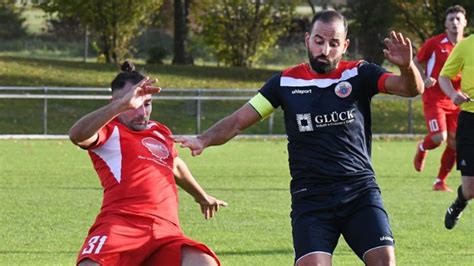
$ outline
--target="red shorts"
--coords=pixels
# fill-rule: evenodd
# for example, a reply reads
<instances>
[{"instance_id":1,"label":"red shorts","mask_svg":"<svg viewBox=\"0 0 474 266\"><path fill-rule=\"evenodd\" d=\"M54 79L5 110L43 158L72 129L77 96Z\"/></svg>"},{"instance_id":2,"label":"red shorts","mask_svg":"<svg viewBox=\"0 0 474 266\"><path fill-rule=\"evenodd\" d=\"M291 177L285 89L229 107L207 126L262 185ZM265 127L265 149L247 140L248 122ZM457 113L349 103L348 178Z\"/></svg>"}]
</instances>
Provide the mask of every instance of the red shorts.
<instances>
[{"instance_id":1,"label":"red shorts","mask_svg":"<svg viewBox=\"0 0 474 266\"><path fill-rule=\"evenodd\" d=\"M189 246L197 249L213 257L219 266L220 263L213 251L203 244L186 237L178 226L166 220L158 218L153 218L124 214L109 214L97 218L96 223L89 229L89 234L84 243L79 253L77 264L84 259L88 258L102 265L160 265L181 266L181 248L184 246Z\"/></svg>"},{"instance_id":2,"label":"red shorts","mask_svg":"<svg viewBox=\"0 0 474 266\"><path fill-rule=\"evenodd\" d=\"M427 126L428 132L434 134L440 133L444 131L456 133L457 123L458 117L460 112L460 108L453 105L449 107L440 105L430 105L424 104L423 106L425 119Z\"/></svg>"}]
</instances>

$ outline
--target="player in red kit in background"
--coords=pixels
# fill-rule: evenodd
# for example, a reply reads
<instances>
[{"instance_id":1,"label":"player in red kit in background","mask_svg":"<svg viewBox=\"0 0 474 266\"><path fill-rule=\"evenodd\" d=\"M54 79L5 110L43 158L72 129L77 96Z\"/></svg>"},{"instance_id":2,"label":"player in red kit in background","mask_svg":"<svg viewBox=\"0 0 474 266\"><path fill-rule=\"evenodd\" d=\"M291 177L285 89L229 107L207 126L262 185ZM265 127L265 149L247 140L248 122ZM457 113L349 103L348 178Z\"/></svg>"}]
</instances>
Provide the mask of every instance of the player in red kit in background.
<instances>
[{"instance_id":1,"label":"player in red kit in background","mask_svg":"<svg viewBox=\"0 0 474 266\"><path fill-rule=\"evenodd\" d=\"M82 148L87 149L104 190L102 208L81 249L77 261L77 265L165 265L169 266L192 265L220 265L218 258L207 246L185 236L180 228L178 216L178 198L176 184L194 197L206 219L211 218L219 207L227 204L206 194L194 178L184 162L178 157L170 131L167 127L155 121L149 120L152 108L152 95L159 92L161 88L153 86L154 82L135 70L132 62L126 61L122 66L122 70L112 82L112 101L105 106L79 119L70 130L70 140Z\"/></svg>"},{"instance_id":2,"label":"player in red kit in background","mask_svg":"<svg viewBox=\"0 0 474 266\"><path fill-rule=\"evenodd\" d=\"M446 147L442 155L440 168L435 182L432 190L453 192L445 182L455 163L456 157L456 153L455 134L457 126L457 121L460 110L441 90L437 81L441 70L451 51L458 41L463 39L464 28L467 26L465 9L459 5L455 5L446 10L445 22L446 32L435 36L427 40L418 52L414 61L421 73L425 84L425 90L422 96L424 113L428 131L428 133L422 142L418 144L416 154L414 160L414 166L417 171L423 171L428 150L437 148L446 140ZM456 90L460 91L460 77L458 76L452 81ZM424 72L420 63L425 65Z\"/></svg>"}]
</instances>

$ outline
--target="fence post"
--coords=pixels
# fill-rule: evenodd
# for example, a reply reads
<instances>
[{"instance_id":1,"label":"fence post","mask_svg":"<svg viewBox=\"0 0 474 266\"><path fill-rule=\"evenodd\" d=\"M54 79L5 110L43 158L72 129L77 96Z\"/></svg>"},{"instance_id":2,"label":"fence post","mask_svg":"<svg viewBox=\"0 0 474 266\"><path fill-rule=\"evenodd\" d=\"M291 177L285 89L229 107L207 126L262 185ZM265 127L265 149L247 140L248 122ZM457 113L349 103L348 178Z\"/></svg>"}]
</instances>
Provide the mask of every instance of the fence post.
<instances>
[{"instance_id":1,"label":"fence post","mask_svg":"<svg viewBox=\"0 0 474 266\"><path fill-rule=\"evenodd\" d=\"M412 99L408 99L408 132L409 134L413 134L413 106L413 101Z\"/></svg>"},{"instance_id":2,"label":"fence post","mask_svg":"<svg viewBox=\"0 0 474 266\"><path fill-rule=\"evenodd\" d=\"M48 110L48 101L47 97L48 91L48 87L43 87L45 98L44 97L43 112L43 134L46 135L47 135L47 128Z\"/></svg>"},{"instance_id":3,"label":"fence post","mask_svg":"<svg viewBox=\"0 0 474 266\"><path fill-rule=\"evenodd\" d=\"M202 113L201 99L197 99L196 104L196 135L200 134L201 130L201 111ZM201 94L201 89L197 89L197 96L200 96Z\"/></svg>"},{"instance_id":4,"label":"fence post","mask_svg":"<svg viewBox=\"0 0 474 266\"><path fill-rule=\"evenodd\" d=\"M87 62L88 54L89 36L88 33L88 25L86 25L84 31L84 54L83 61L86 62Z\"/></svg>"}]
</instances>

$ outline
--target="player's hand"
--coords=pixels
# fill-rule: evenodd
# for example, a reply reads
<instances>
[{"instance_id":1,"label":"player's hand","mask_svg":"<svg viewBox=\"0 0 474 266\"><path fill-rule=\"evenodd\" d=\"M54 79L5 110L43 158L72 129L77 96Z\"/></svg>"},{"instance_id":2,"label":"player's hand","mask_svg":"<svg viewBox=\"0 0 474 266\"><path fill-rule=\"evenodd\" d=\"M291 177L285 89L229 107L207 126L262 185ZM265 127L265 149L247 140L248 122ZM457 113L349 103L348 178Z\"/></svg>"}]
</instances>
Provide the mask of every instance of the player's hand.
<instances>
[{"instance_id":1,"label":"player's hand","mask_svg":"<svg viewBox=\"0 0 474 266\"><path fill-rule=\"evenodd\" d=\"M200 204L202 215L203 213L205 220L212 218L215 214L215 213L219 211L220 206L226 207L228 204L224 201L215 198L209 195L207 195L206 199L197 202Z\"/></svg>"},{"instance_id":2,"label":"player's hand","mask_svg":"<svg viewBox=\"0 0 474 266\"><path fill-rule=\"evenodd\" d=\"M426 89L427 88L434 86L437 82L437 80L431 77L427 77L424 81L424 85Z\"/></svg>"},{"instance_id":3,"label":"player's hand","mask_svg":"<svg viewBox=\"0 0 474 266\"><path fill-rule=\"evenodd\" d=\"M143 105L146 100L151 98L151 95L161 92L161 88L152 85L158 81L157 79L150 79L149 77L145 77L144 79L132 87L132 89L126 94L121 99L127 107L127 109L136 109Z\"/></svg>"},{"instance_id":4,"label":"player's hand","mask_svg":"<svg viewBox=\"0 0 474 266\"><path fill-rule=\"evenodd\" d=\"M450 97L453 103L458 106L464 103L465 102L473 101L472 99L463 93L461 92L457 92L450 96Z\"/></svg>"},{"instance_id":5,"label":"player's hand","mask_svg":"<svg viewBox=\"0 0 474 266\"><path fill-rule=\"evenodd\" d=\"M203 151L205 147L203 141L197 137L192 137L176 136L171 137L173 138L174 142L179 143L180 143L180 147L185 148L189 148L191 151L192 156L200 155Z\"/></svg>"},{"instance_id":6,"label":"player's hand","mask_svg":"<svg viewBox=\"0 0 474 266\"><path fill-rule=\"evenodd\" d=\"M410 66L413 57L412 50L411 42L408 38L404 37L402 33L398 32L390 31L390 38L385 38L384 41L387 48L383 50L385 57L392 63L396 65L401 68L405 68Z\"/></svg>"}]
</instances>

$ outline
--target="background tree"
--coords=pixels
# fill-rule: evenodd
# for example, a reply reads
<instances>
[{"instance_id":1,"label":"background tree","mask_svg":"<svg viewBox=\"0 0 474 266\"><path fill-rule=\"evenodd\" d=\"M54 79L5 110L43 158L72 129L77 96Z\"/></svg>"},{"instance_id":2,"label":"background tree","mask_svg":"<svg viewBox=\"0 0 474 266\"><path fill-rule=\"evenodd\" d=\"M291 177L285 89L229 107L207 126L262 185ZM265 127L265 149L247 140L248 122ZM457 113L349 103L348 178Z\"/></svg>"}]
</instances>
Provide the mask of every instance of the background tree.
<instances>
[{"instance_id":1,"label":"background tree","mask_svg":"<svg viewBox=\"0 0 474 266\"><path fill-rule=\"evenodd\" d=\"M358 53L367 61L379 64L383 63L384 59L383 50L385 46L383 39L388 36L389 31L394 21L394 16L393 12L388 12L389 10L393 10L394 8L390 0L367 0L363 1L353 0L348 0L343 12L349 21L349 38L351 39L351 43L350 47L353 52Z\"/></svg>"},{"instance_id":2,"label":"background tree","mask_svg":"<svg viewBox=\"0 0 474 266\"><path fill-rule=\"evenodd\" d=\"M328 8L329 4L334 1L328 0L306 0L306 1L310 7L313 15L317 12L316 6L322 7L320 8L323 10L329 9Z\"/></svg>"},{"instance_id":3,"label":"background tree","mask_svg":"<svg viewBox=\"0 0 474 266\"><path fill-rule=\"evenodd\" d=\"M51 17L47 21L46 27L48 35L49 34L54 38L58 40L65 40L71 42L79 41L84 38L84 34L77 34L79 33L83 33L85 29L82 26L78 18L76 17ZM74 32L76 34L70 34Z\"/></svg>"},{"instance_id":4,"label":"background tree","mask_svg":"<svg viewBox=\"0 0 474 266\"><path fill-rule=\"evenodd\" d=\"M21 11L15 6L16 0L0 0L0 39L20 38L26 35L26 31L23 24L25 19L21 17Z\"/></svg>"},{"instance_id":5,"label":"background tree","mask_svg":"<svg viewBox=\"0 0 474 266\"><path fill-rule=\"evenodd\" d=\"M240 66L249 67L273 45L290 24L294 6L293 1L277 0L255 0L251 1L245 0L225 0L216 2L211 0L203 0L198 3L196 1L196 9L195 18L201 26L200 31L206 43L213 47L213 52L218 60L232 66Z\"/></svg>"},{"instance_id":6,"label":"background tree","mask_svg":"<svg viewBox=\"0 0 474 266\"><path fill-rule=\"evenodd\" d=\"M57 0L43 1L39 0L39 5L42 9L51 14L55 14L60 17L77 17L82 25L88 27L97 33L100 39L100 48L105 57L106 62L117 62L123 59L129 54L131 47L130 42L132 38L139 35L146 25L150 23L152 14L156 13L162 3L162 0L144 0L140 1L126 0L110 0L106 1L98 0L81 0L77 1L67 0Z\"/></svg>"},{"instance_id":7,"label":"background tree","mask_svg":"<svg viewBox=\"0 0 474 266\"><path fill-rule=\"evenodd\" d=\"M445 10L449 7L458 4L464 7L467 12L467 17L472 24L474 17L474 1L470 0L462 0L460 1L448 0L391 0L395 6L394 13L398 14L394 26L411 35L417 43L421 44L428 38L441 33L445 31L444 21L445 23Z\"/></svg>"},{"instance_id":8,"label":"background tree","mask_svg":"<svg viewBox=\"0 0 474 266\"><path fill-rule=\"evenodd\" d=\"M174 64L193 64L193 59L190 53L188 45L188 27L189 21L188 17L189 13L189 8L192 1L190 0L174 0L174 56L172 62Z\"/></svg>"}]
</instances>

